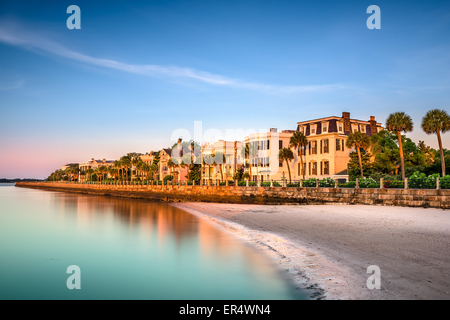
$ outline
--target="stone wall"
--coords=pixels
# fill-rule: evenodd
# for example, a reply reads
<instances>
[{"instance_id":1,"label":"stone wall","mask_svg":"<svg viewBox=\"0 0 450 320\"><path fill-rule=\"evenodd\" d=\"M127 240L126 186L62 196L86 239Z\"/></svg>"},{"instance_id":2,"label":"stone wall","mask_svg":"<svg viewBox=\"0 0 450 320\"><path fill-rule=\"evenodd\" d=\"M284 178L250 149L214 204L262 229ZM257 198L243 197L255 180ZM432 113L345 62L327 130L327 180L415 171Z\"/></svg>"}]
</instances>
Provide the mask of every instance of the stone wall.
<instances>
[{"instance_id":1,"label":"stone wall","mask_svg":"<svg viewBox=\"0 0 450 320\"><path fill-rule=\"evenodd\" d=\"M156 201L181 202L194 202L198 201L205 202L258 204L323 204L327 203L346 204L390 205L416 207L450 208L450 190L402 189L384 189L320 188L269 187L206 186L166 186L160 185L156 186L110 185L86 184L55 182L17 182L16 187L36 188L48 190L123 197L148 199Z\"/></svg>"}]
</instances>

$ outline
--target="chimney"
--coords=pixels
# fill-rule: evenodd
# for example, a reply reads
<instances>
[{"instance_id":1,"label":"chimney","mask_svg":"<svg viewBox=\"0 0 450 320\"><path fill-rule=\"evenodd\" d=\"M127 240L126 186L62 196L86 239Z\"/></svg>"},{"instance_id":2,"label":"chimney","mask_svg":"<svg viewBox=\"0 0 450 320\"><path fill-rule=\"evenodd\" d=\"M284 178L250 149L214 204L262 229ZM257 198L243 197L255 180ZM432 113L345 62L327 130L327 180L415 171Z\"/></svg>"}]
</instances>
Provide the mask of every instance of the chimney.
<instances>
[{"instance_id":1,"label":"chimney","mask_svg":"<svg viewBox=\"0 0 450 320\"><path fill-rule=\"evenodd\" d=\"M377 134L377 124L375 118L375 116L370 116L370 128L372 136L373 134Z\"/></svg>"},{"instance_id":2,"label":"chimney","mask_svg":"<svg viewBox=\"0 0 450 320\"><path fill-rule=\"evenodd\" d=\"M91 158L91 161L94 161L94 158Z\"/></svg>"},{"instance_id":3,"label":"chimney","mask_svg":"<svg viewBox=\"0 0 450 320\"><path fill-rule=\"evenodd\" d=\"M350 113L348 112L342 112L342 116L344 125L344 131L346 134L350 134L351 132L350 115Z\"/></svg>"},{"instance_id":4,"label":"chimney","mask_svg":"<svg viewBox=\"0 0 450 320\"><path fill-rule=\"evenodd\" d=\"M104 163L106 163L106 159L104 157L103 162Z\"/></svg>"},{"instance_id":5,"label":"chimney","mask_svg":"<svg viewBox=\"0 0 450 320\"><path fill-rule=\"evenodd\" d=\"M270 132L272 132L276 133L277 132L277 128L270 128Z\"/></svg>"}]
</instances>

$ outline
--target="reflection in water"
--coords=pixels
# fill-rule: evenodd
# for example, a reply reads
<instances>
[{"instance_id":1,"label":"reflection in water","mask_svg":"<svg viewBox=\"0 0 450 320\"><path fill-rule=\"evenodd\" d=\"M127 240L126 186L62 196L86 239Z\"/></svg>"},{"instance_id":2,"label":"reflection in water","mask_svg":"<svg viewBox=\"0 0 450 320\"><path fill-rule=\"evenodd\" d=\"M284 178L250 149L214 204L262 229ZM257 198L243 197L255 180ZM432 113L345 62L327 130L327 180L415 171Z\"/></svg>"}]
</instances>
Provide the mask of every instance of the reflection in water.
<instances>
[{"instance_id":1,"label":"reflection in water","mask_svg":"<svg viewBox=\"0 0 450 320\"><path fill-rule=\"evenodd\" d=\"M40 283L46 288L36 297L23 284L30 280L10 275L0 275L0 298L63 299L302 299L303 295L295 291L266 258L204 220L171 205L142 200L83 195L16 188L0 189L0 206L9 208L9 212L0 213L0 253L9 261L33 262L43 264L40 271L47 283ZM77 292L68 290L65 286L65 268L72 264L79 265L82 272L82 289ZM9 268L17 263L0 263L0 267L8 272ZM22 240L16 241L13 250L4 243L14 243L14 237ZM34 225L33 229L26 227L27 223L18 223L17 219ZM47 266L48 260L57 262ZM1 232L8 228L14 232ZM22 290L20 294L14 288Z\"/></svg>"}]
</instances>

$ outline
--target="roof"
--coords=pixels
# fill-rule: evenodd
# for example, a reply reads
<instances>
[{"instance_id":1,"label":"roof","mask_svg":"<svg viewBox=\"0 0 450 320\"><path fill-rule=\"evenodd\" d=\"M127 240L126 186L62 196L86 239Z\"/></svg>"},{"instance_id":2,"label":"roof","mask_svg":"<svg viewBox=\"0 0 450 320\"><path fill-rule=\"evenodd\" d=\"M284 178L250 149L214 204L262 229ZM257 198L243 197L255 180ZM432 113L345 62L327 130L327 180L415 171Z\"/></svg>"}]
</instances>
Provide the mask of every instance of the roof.
<instances>
[{"instance_id":1,"label":"roof","mask_svg":"<svg viewBox=\"0 0 450 320\"><path fill-rule=\"evenodd\" d=\"M348 169L346 169L342 171L335 174L333 175L338 176L344 176L348 175Z\"/></svg>"}]
</instances>

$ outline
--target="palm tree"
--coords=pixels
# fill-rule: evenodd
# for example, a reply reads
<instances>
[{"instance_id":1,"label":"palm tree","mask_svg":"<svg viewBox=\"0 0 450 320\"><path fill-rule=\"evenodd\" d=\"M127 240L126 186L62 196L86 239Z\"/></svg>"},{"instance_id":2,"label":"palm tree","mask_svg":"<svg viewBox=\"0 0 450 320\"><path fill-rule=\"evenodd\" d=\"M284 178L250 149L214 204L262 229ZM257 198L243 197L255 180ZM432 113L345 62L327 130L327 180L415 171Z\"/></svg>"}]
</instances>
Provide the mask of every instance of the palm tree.
<instances>
[{"instance_id":1,"label":"palm tree","mask_svg":"<svg viewBox=\"0 0 450 320\"><path fill-rule=\"evenodd\" d=\"M444 133L450 130L450 116L445 112L447 111L436 109L428 111L422 120L421 126L423 130L426 134L435 134L437 135L440 152L442 172L442 176L445 176L445 162L442 144L441 136L441 132Z\"/></svg>"},{"instance_id":2,"label":"palm tree","mask_svg":"<svg viewBox=\"0 0 450 320\"><path fill-rule=\"evenodd\" d=\"M360 169L361 174L361 178L363 178L363 171L361 153L361 148L364 149L368 149L370 146L370 138L364 133L357 131L353 133L350 133L347 139L346 144L347 148L352 149L354 146L357 151Z\"/></svg>"},{"instance_id":3,"label":"palm tree","mask_svg":"<svg viewBox=\"0 0 450 320\"><path fill-rule=\"evenodd\" d=\"M282 148L279 152L279 158L281 161L285 160L287 164L289 175L290 184L291 182L292 184L291 175L289 164L289 160L290 161L294 159L294 155L291 149L287 148Z\"/></svg>"},{"instance_id":4,"label":"palm tree","mask_svg":"<svg viewBox=\"0 0 450 320\"><path fill-rule=\"evenodd\" d=\"M257 149L254 145L253 143L247 143L246 142L245 147L242 147L241 152L241 154L244 159L248 159L248 162L250 179L251 181L252 175L252 161L257 155Z\"/></svg>"},{"instance_id":5,"label":"palm tree","mask_svg":"<svg viewBox=\"0 0 450 320\"><path fill-rule=\"evenodd\" d=\"M413 129L413 123L411 117L403 112L396 112L389 115L386 121L386 125L388 130L397 132L398 138L399 147L401 164L402 170L402 179L405 179L404 156L403 152L401 132L411 132Z\"/></svg>"},{"instance_id":6,"label":"palm tree","mask_svg":"<svg viewBox=\"0 0 450 320\"><path fill-rule=\"evenodd\" d=\"M123 156L122 158L121 156L122 170L126 169L125 170L125 180L128 181L128 168L132 167L131 166L131 160L129 156Z\"/></svg>"},{"instance_id":7,"label":"palm tree","mask_svg":"<svg viewBox=\"0 0 450 320\"><path fill-rule=\"evenodd\" d=\"M304 164L302 154L302 147L306 147L308 145L308 141L307 138L302 132L296 131L290 139L289 147L293 147L298 149L298 153L300 157L301 167L301 172L303 172L303 179L305 179L305 175Z\"/></svg>"},{"instance_id":8,"label":"palm tree","mask_svg":"<svg viewBox=\"0 0 450 320\"><path fill-rule=\"evenodd\" d=\"M174 169L177 165L171 157L168 161L167 166L168 166L170 170L170 174L171 174L173 178L174 174Z\"/></svg>"},{"instance_id":9,"label":"palm tree","mask_svg":"<svg viewBox=\"0 0 450 320\"><path fill-rule=\"evenodd\" d=\"M159 168L158 164L157 164L153 162L150 166L150 169L152 174L152 178L156 178L154 177L157 172L159 172Z\"/></svg>"},{"instance_id":10,"label":"palm tree","mask_svg":"<svg viewBox=\"0 0 450 320\"><path fill-rule=\"evenodd\" d=\"M119 170L123 167L122 166L121 160L117 160L114 162L114 166L118 171L119 172L121 171ZM123 175L123 170L122 172L122 177Z\"/></svg>"},{"instance_id":11,"label":"palm tree","mask_svg":"<svg viewBox=\"0 0 450 320\"><path fill-rule=\"evenodd\" d=\"M91 168L90 168L86 171L91 181L92 181L92 175L94 172L95 171Z\"/></svg>"},{"instance_id":12,"label":"palm tree","mask_svg":"<svg viewBox=\"0 0 450 320\"><path fill-rule=\"evenodd\" d=\"M131 163L135 168L135 176L137 176L137 169L138 171L137 165L139 162L139 160L142 160L137 156L131 158ZM130 173L133 175L133 172Z\"/></svg>"},{"instance_id":13,"label":"palm tree","mask_svg":"<svg viewBox=\"0 0 450 320\"><path fill-rule=\"evenodd\" d=\"M219 166L221 177L221 182L223 182L223 165L226 161L226 159L225 155L221 152L216 152L214 158L215 156L215 161L214 161L216 165L220 165Z\"/></svg>"}]
</instances>

